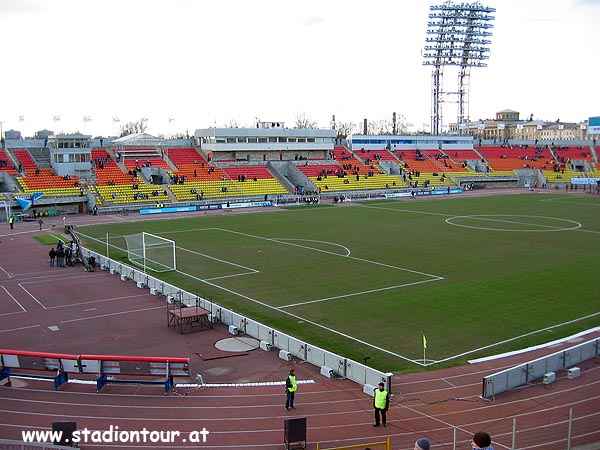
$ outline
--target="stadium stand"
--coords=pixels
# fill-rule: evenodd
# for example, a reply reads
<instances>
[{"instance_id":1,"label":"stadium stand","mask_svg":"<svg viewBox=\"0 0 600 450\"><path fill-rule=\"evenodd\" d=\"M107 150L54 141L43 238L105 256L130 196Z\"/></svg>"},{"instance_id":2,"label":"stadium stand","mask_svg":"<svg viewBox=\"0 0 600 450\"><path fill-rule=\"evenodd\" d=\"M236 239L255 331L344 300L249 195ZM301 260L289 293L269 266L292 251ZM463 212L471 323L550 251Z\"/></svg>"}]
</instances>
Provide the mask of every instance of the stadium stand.
<instances>
[{"instance_id":1,"label":"stadium stand","mask_svg":"<svg viewBox=\"0 0 600 450\"><path fill-rule=\"evenodd\" d=\"M589 148L585 148L581 146L555 146L553 150L556 160L565 162L569 160L583 160L593 162L594 158L592 153Z\"/></svg>"},{"instance_id":2,"label":"stadium stand","mask_svg":"<svg viewBox=\"0 0 600 450\"><path fill-rule=\"evenodd\" d=\"M456 164L461 164L469 160L481 160L483 157L477 150L473 149L459 149L455 150L451 150L446 152L447 156L448 154Z\"/></svg>"},{"instance_id":3,"label":"stadium stand","mask_svg":"<svg viewBox=\"0 0 600 450\"><path fill-rule=\"evenodd\" d=\"M379 161L397 161L389 152L382 150L368 152L362 149L354 152L342 146L334 146L333 156L341 165L342 169L345 167L349 177L354 179L357 184L353 188L351 182L346 184L347 189L387 189L395 187L406 187L406 183L398 176L385 174L379 164ZM387 152L386 160L382 155Z\"/></svg>"},{"instance_id":4,"label":"stadium stand","mask_svg":"<svg viewBox=\"0 0 600 450\"><path fill-rule=\"evenodd\" d=\"M438 150L426 150L422 151L418 150L398 150L396 153L401 160L404 173L402 178L406 178L406 182L413 187L425 187L446 188L449 186L455 186L455 183L449 175L454 172L459 173L464 173L466 169L463 165L452 161L448 156Z\"/></svg>"},{"instance_id":5,"label":"stadium stand","mask_svg":"<svg viewBox=\"0 0 600 450\"><path fill-rule=\"evenodd\" d=\"M13 152L18 161L21 165L23 170L26 172L34 172L37 167L37 165L27 150L23 149L14 149Z\"/></svg>"},{"instance_id":6,"label":"stadium stand","mask_svg":"<svg viewBox=\"0 0 600 450\"><path fill-rule=\"evenodd\" d=\"M488 147L477 147L477 151L482 154L491 170L494 172L501 171L509 171L519 169L536 169L545 170L552 166L552 155L549 149L545 148L538 148L531 146L520 146L516 147L500 146L492 146Z\"/></svg>"},{"instance_id":7,"label":"stadium stand","mask_svg":"<svg viewBox=\"0 0 600 450\"><path fill-rule=\"evenodd\" d=\"M10 157L6 152L5 150L0 149L0 171L8 173L10 175L15 175L19 172L14 168L14 165Z\"/></svg>"},{"instance_id":8,"label":"stadium stand","mask_svg":"<svg viewBox=\"0 0 600 450\"><path fill-rule=\"evenodd\" d=\"M92 149L92 156L96 178L94 187L90 187L90 191L99 195L100 197L99 205L111 203L116 204L154 202L163 202L169 199L168 193L160 186L147 184L138 174L135 168L135 159L132 159L133 167L124 171L112 157L106 149Z\"/></svg>"},{"instance_id":9,"label":"stadium stand","mask_svg":"<svg viewBox=\"0 0 600 450\"><path fill-rule=\"evenodd\" d=\"M244 195L283 194L287 193L286 189L278 181L268 170L266 166L248 165L241 166L225 167L222 169L227 178L231 180L237 180L238 184L238 188Z\"/></svg>"},{"instance_id":10,"label":"stadium stand","mask_svg":"<svg viewBox=\"0 0 600 450\"><path fill-rule=\"evenodd\" d=\"M92 171L80 181L74 174L67 178L56 176L50 167L50 153L47 147L8 148L0 150L0 171L8 174L14 183L5 178L10 191L4 196L11 200L11 194L43 192L46 197L86 196L77 203L83 203L95 197L97 205L122 205L130 203L163 203L173 201L191 201L292 194L294 185L303 186L302 175L322 193L415 188L446 188L473 182L472 177L483 177L485 184L495 177L503 182L526 182L521 178L539 176L540 184L569 184L572 177L599 178L600 172L596 150L592 147L547 144L542 146L526 145L482 145L471 148L441 150L435 149L399 149L392 152L385 149L352 149L336 144L326 157L301 157L287 162L298 169L294 176L278 172L283 166L257 161L236 160L219 155L218 160L194 147L190 139L181 147L146 146L130 147L125 145L91 148ZM520 173L520 169L540 170L537 175ZM467 165L467 161L475 161L478 167L472 171L473 163Z\"/></svg>"},{"instance_id":11,"label":"stadium stand","mask_svg":"<svg viewBox=\"0 0 600 450\"><path fill-rule=\"evenodd\" d=\"M387 150L369 150L361 149L354 152L355 156L361 159L365 164L369 164L369 161L393 161L398 162L398 159L391 153Z\"/></svg>"},{"instance_id":12,"label":"stadium stand","mask_svg":"<svg viewBox=\"0 0 600 450\"><path fill-rule=\"evenodd\" d=\"M62 177L54 175L51 169L47 168L41 169L35 169L33 175L17 177L17 180L23 190L24 193L28 194L32 193L43 192L45 196L73 196L86 195L86 189L76 176L68 176Z\"/></svg>"},{"instance_id":13,"label":"stadium stand","mask_svg":"<svg viewBox=\"0 0 600 450\"><path fill-rule=\"evenodd\" d=\"M238 183L233 181L225 172L213 162L208 162L202 155L192 148L181 148L177 149L168 149L167 156L177 169L167 172L171 178L171 183L169 187L178 201L193 200L199 200L213 198L221 198L239 195L244 195L242 190L238 187Z\"/></svg>"}]
</instances>

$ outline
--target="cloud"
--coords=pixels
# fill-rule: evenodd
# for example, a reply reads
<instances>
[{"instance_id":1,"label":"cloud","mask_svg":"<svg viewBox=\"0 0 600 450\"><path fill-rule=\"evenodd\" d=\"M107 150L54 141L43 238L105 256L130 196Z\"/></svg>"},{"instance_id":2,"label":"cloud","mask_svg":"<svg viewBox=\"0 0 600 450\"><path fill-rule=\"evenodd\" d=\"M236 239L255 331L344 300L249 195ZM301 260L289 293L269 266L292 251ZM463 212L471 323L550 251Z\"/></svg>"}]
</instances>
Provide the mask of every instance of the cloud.
<instances>
[{"instance_id":1,"label":"cloud","mask_svg":"<svg viewBox=\"0 0 600 450\"><path fill-rule=\"evenodd\" d=\"M47 10L47 5L41 2L26 0L0 0L0 17L5 18L9 15L20 14L34 14L43 12Z\"/></svg>"},{"instance_id":2,"label":"cloud","mask_svg":"<svg viewBox=\"0 0 600 450\"><path fill-rule=\"evenodd\" d=\"M304 17L302 21L302 25L307 27L311 27L316 26L322 23L325 23L326 21L323 17L311 16L307 17Z\"/></svg>"},{"instance_id":3,"label":"cloud","mask_svg":"<svg viewBox=\"0 0 600 450\"><path fill-rule=\"evenodd\" d=\"M575 6L578 7L585 7L589 6L596 7L600 7L600 0L575 0Z\"/></svg>"}]
</instances>

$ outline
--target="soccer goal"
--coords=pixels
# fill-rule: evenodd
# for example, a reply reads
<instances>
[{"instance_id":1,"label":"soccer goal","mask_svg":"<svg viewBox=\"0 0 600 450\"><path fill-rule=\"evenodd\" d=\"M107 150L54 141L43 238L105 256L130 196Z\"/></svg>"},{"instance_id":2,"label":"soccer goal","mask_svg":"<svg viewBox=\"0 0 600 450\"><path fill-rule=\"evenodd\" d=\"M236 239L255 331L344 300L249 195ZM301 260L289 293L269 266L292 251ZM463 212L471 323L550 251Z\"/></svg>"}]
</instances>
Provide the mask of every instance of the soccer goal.
<instances>
[{"instance_id":1,"label":"soccer goal","mask_svg":"<svg viewBox=\"0 0 600 450\"><path fill-rule=\"evenodd\" d=\"M131 263L139 267L157 272L163 272L172 271L177 269L176 265L175 242L143 231L142 233L125 236L127 247L128 258Z\"/></svg>"}]
</instances>

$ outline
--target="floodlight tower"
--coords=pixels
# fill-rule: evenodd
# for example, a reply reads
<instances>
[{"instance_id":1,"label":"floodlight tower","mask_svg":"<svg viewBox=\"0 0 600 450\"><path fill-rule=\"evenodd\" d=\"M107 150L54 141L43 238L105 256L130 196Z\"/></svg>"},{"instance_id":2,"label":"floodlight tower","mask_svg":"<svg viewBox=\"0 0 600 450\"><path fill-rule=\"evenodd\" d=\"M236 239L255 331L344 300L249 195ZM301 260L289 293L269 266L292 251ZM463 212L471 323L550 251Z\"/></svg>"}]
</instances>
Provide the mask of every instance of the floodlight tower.
<instances>
[{"instance_id":1,"label":"floodlight tower","mask_svg":"<svg viewBox=\"0 0 600 450\"><path fill-rule=\"evenodd\" d=\"M458 103L458 114L457 121L459 128L459 134L462 134L461 124L468 121L470 67L488 67L485 61L489 59L491 30L493 24L495 8L485 6L478 2L455 4L450 0L442 4L430 6L430 10L426 41L423 54L423 64L433 66L432 77L432 109L431 126L432 134L439 134L442 117L441 107L445 97L451 97L453 102ZM454 92L443 92L443 72L444 66L459 66L458 83L458 90Z\"/></svg>"}]
</instances>

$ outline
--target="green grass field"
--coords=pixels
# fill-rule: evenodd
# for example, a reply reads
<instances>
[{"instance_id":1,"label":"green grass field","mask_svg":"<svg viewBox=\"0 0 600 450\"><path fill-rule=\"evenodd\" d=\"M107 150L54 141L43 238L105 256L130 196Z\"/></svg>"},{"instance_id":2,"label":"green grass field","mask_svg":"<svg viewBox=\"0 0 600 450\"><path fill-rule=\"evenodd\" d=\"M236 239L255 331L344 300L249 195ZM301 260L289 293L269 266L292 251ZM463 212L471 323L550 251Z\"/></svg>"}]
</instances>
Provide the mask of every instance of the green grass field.
<instances>
[{"instance_id":1,"label":"green grass field","mask_svg":"<svg viewBox=\"0 0 600 450\"><path fill-rule=\"evenodd\" d=\"M600 200L596 195L528 194L446 198L406 201L375 201L339 206L296 207L255 213L161 220L76 228L85 245L103 253L106 245L95 243L88 236L104 241L109 232L112 258L120 260L124 254L114 247L125 248L123 235L145 231L176 241L178 271L160 274L162 278L270 326L359 362L368 357L368 365L396 373L423 368L423 334L427 336L426 365L432 367L459 364L466 360L551 341L600 324Z\"/></svg>"}]
</instances>

